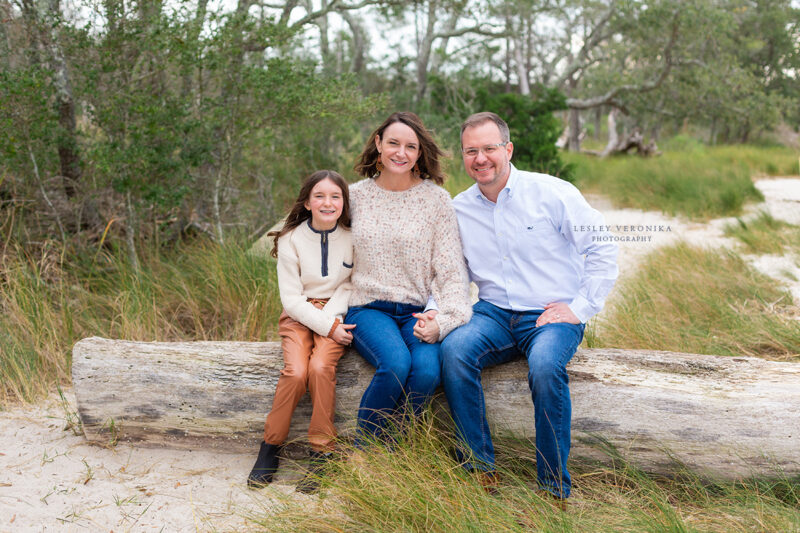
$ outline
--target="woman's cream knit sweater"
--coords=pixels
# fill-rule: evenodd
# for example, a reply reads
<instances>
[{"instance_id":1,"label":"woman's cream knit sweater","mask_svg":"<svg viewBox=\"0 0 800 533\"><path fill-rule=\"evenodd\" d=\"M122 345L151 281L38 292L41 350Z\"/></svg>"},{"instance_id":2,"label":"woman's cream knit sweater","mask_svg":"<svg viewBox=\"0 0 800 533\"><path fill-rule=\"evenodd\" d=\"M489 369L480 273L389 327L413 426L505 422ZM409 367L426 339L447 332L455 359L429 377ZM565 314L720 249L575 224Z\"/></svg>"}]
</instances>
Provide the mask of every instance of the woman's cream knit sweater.
<instances>
[{"instance_id":1,"label":"woman's cream knit sweater","mask_svg":"<svg viewBox=\"0 0 800 533\"><path fill-rule=\"evenodd\" d=\"M437 319L440 329L440 340L455 328L467 322L471 316L467 276L455 213L450 203L450 195L428 179L404 191L389 191L382 188L372 179L365 179L349 187L353 225L352 230L355 264L351 280L353 291L350 298L350 306L360 305L379 300L425 306L430 294L434 297L439 309Z\"/></svg>"}]
</instances>

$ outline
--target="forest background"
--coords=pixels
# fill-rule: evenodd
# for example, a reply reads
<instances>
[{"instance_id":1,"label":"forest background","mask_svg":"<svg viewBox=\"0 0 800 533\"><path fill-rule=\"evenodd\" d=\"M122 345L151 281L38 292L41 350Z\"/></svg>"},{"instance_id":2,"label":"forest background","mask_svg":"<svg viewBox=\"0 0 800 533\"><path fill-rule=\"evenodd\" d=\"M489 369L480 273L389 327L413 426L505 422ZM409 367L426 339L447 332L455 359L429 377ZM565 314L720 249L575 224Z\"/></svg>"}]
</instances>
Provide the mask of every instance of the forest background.
<instances>
[{"instance_id":1,"label":"forest background","mask_svg":"<svg viewBox=\"0 0 800 533\"><path fill-rule=\"evenodd\" d=\"M417 112L448 152L446 188L454 194L472 183L461 167L458 132L462 119L476 110L494 110L510 122L517 166L570 179L584 192L602 192L617 206L655 210L697 221L743 215L746 204L764 199L753 184L752 175L797 176L800 121L800 5L790 0L310 0L304 1L0 0L0 407L39 399L69 381L71 345L91 335L140 340L274 340L280 306L273 266L246 251L287 210L303 177L319 168L333 168L355 181L352 167L369 134L392 110ZM336 514L289 505L263 523L267 529L324 530L341 519L343 529L382 530L392 515L399 530L611 530L798 530L800 489L796 480L716 484L689 474L670 481L645 475L614 455L612 468L579 462L574 465L586 504L572 516L555 513L525 483L533 477L530 444L511 441L498 449L510 487L499 499L464 487L442 441L423 428L409 437L409 452L371 457L387 475L364 484L361 471L338 473L342 503ZM778 282L754 271L738 252L800 254L800 230L765 213L725 229L741 243L740 251L706 250L682 244L655 252L617 291L602 327L588 329L588 345L658 349L798 361L800 338L797 305ZM651 157L618 153L630 140ZM411 503L400 512L393 502L404 498Z\"/></svg>"}]
</instances>

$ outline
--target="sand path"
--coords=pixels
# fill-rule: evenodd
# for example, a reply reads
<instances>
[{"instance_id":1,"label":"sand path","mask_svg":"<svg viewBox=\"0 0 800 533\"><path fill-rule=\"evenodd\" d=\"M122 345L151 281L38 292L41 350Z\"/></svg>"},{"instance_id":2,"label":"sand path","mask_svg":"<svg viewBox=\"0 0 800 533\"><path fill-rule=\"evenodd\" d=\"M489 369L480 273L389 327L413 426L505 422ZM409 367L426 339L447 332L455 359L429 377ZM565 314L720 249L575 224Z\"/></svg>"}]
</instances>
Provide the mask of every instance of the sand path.
<instances>
[{"instance_id":1,"label":"sand path","mask_svg":"<svg viewBox=\"0 0 800 533\"><path fill-rule=\"evenodd\" d=\"M37 406L20 406L0 413L0 531L174 531L243 530L253 527L245 517L292 498L312 502L313 498L293 492L299 473L285 468L275 483L260 491L248 491L244 482L255 455L212 453L200 450L190 452L161 449L145 449L123 444L108 448L91 445L67 428L68 412L75 412L75 399L71 391L65 391L63 403L56 393ZM703 224L634 209L615 209L601 197L591 197L590 201L604 213L613 233L621 238L620 264L623 277L631 274L640 260L653 249L684 239L691 243L706 246L735 246L734 242L724 237L723 228L731 219L716 220ZM750 214L765 208L778 218L800 225L800 179L759 180L756 185L765 193L766 203L748 208ZM797 258L762 256L751 260L758 268L791 284L795 300L800 302L800 274ZM792 281L786 272L796 272Z\"/></svg>"}]
</instances>

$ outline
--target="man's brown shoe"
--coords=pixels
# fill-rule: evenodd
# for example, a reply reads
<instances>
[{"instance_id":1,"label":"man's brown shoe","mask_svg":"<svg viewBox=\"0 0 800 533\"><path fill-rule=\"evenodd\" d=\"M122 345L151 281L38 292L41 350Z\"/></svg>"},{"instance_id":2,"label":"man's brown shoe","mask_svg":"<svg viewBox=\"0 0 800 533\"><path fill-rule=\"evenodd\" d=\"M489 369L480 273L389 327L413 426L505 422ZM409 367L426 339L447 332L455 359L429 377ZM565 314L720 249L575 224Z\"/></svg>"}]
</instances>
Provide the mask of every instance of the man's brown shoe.
<instances>
[{"instance_id":1,"label":"man's brown shoe","mask_svg":"<svg viewBox=\"0 0 800 533\"><path fill-rule=\"evenodd\" d=\"M479 482L483 489L487 494L494 495L498 493L500 482L500 475L495 471L477 471L472 474L477 476Z\"/></svg>"},{"instance_id":2,"label":"man's brown shoe","mask_svg":"<svg viewBox=\"0 0 800 533\"><path fill-rule=\"evenodd\" d=\"M564 512L568 511L567 510L567 498L562 498L546 490L540 490L544 499L553 505L558 509Z\"/></svg>"}]
</instances>

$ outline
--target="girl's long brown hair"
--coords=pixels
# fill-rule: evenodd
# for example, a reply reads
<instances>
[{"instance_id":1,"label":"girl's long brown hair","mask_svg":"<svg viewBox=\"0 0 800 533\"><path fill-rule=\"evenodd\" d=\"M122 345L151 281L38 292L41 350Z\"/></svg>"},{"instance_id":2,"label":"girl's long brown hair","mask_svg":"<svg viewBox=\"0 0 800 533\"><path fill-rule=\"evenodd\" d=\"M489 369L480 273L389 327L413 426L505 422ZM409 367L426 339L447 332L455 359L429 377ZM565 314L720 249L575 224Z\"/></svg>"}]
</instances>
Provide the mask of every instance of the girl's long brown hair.
<instances>
[{"instance_id":1,"label":"girl's long brown hair","mask_svg":"<svg viewBox=\"0 0 800 533\"><path fill-rule=\"evenodd\" d=\"M376 136L382 139L384 131L393 123L399 122L411 128L419 139L420 147L420 155L417 162L421 179L430 179L438 185L443 185L445 178L439 163L439 158L444 156L444 152L437 145L431 133L427 130L419 117L412 112L405 111L392 113L369 137L354 169L357 174L366 177L373 177L378 174L377 165L379 154L375 142Z\"/></svg>"},{"instance_id":2,"label":"girl's long brown hair","mask_svg":"<svg viewBox=\"0 0 800 533\"><path fill-rule=\"evenodd\" d=\"M311 212L303 205L309 200L312 189L320 182L325 179L329 179L342 190L343 205L342 212L338 220L338 224L348 229L351 225L348 185L342 176L333 170L319 170L307 177L302 185L296 201L286 218L283 226L280 230L270 232L266 235L274 238L271 256L277 258L278 248L278 239L311 218Z\"/></svg>"}]
</instances>

